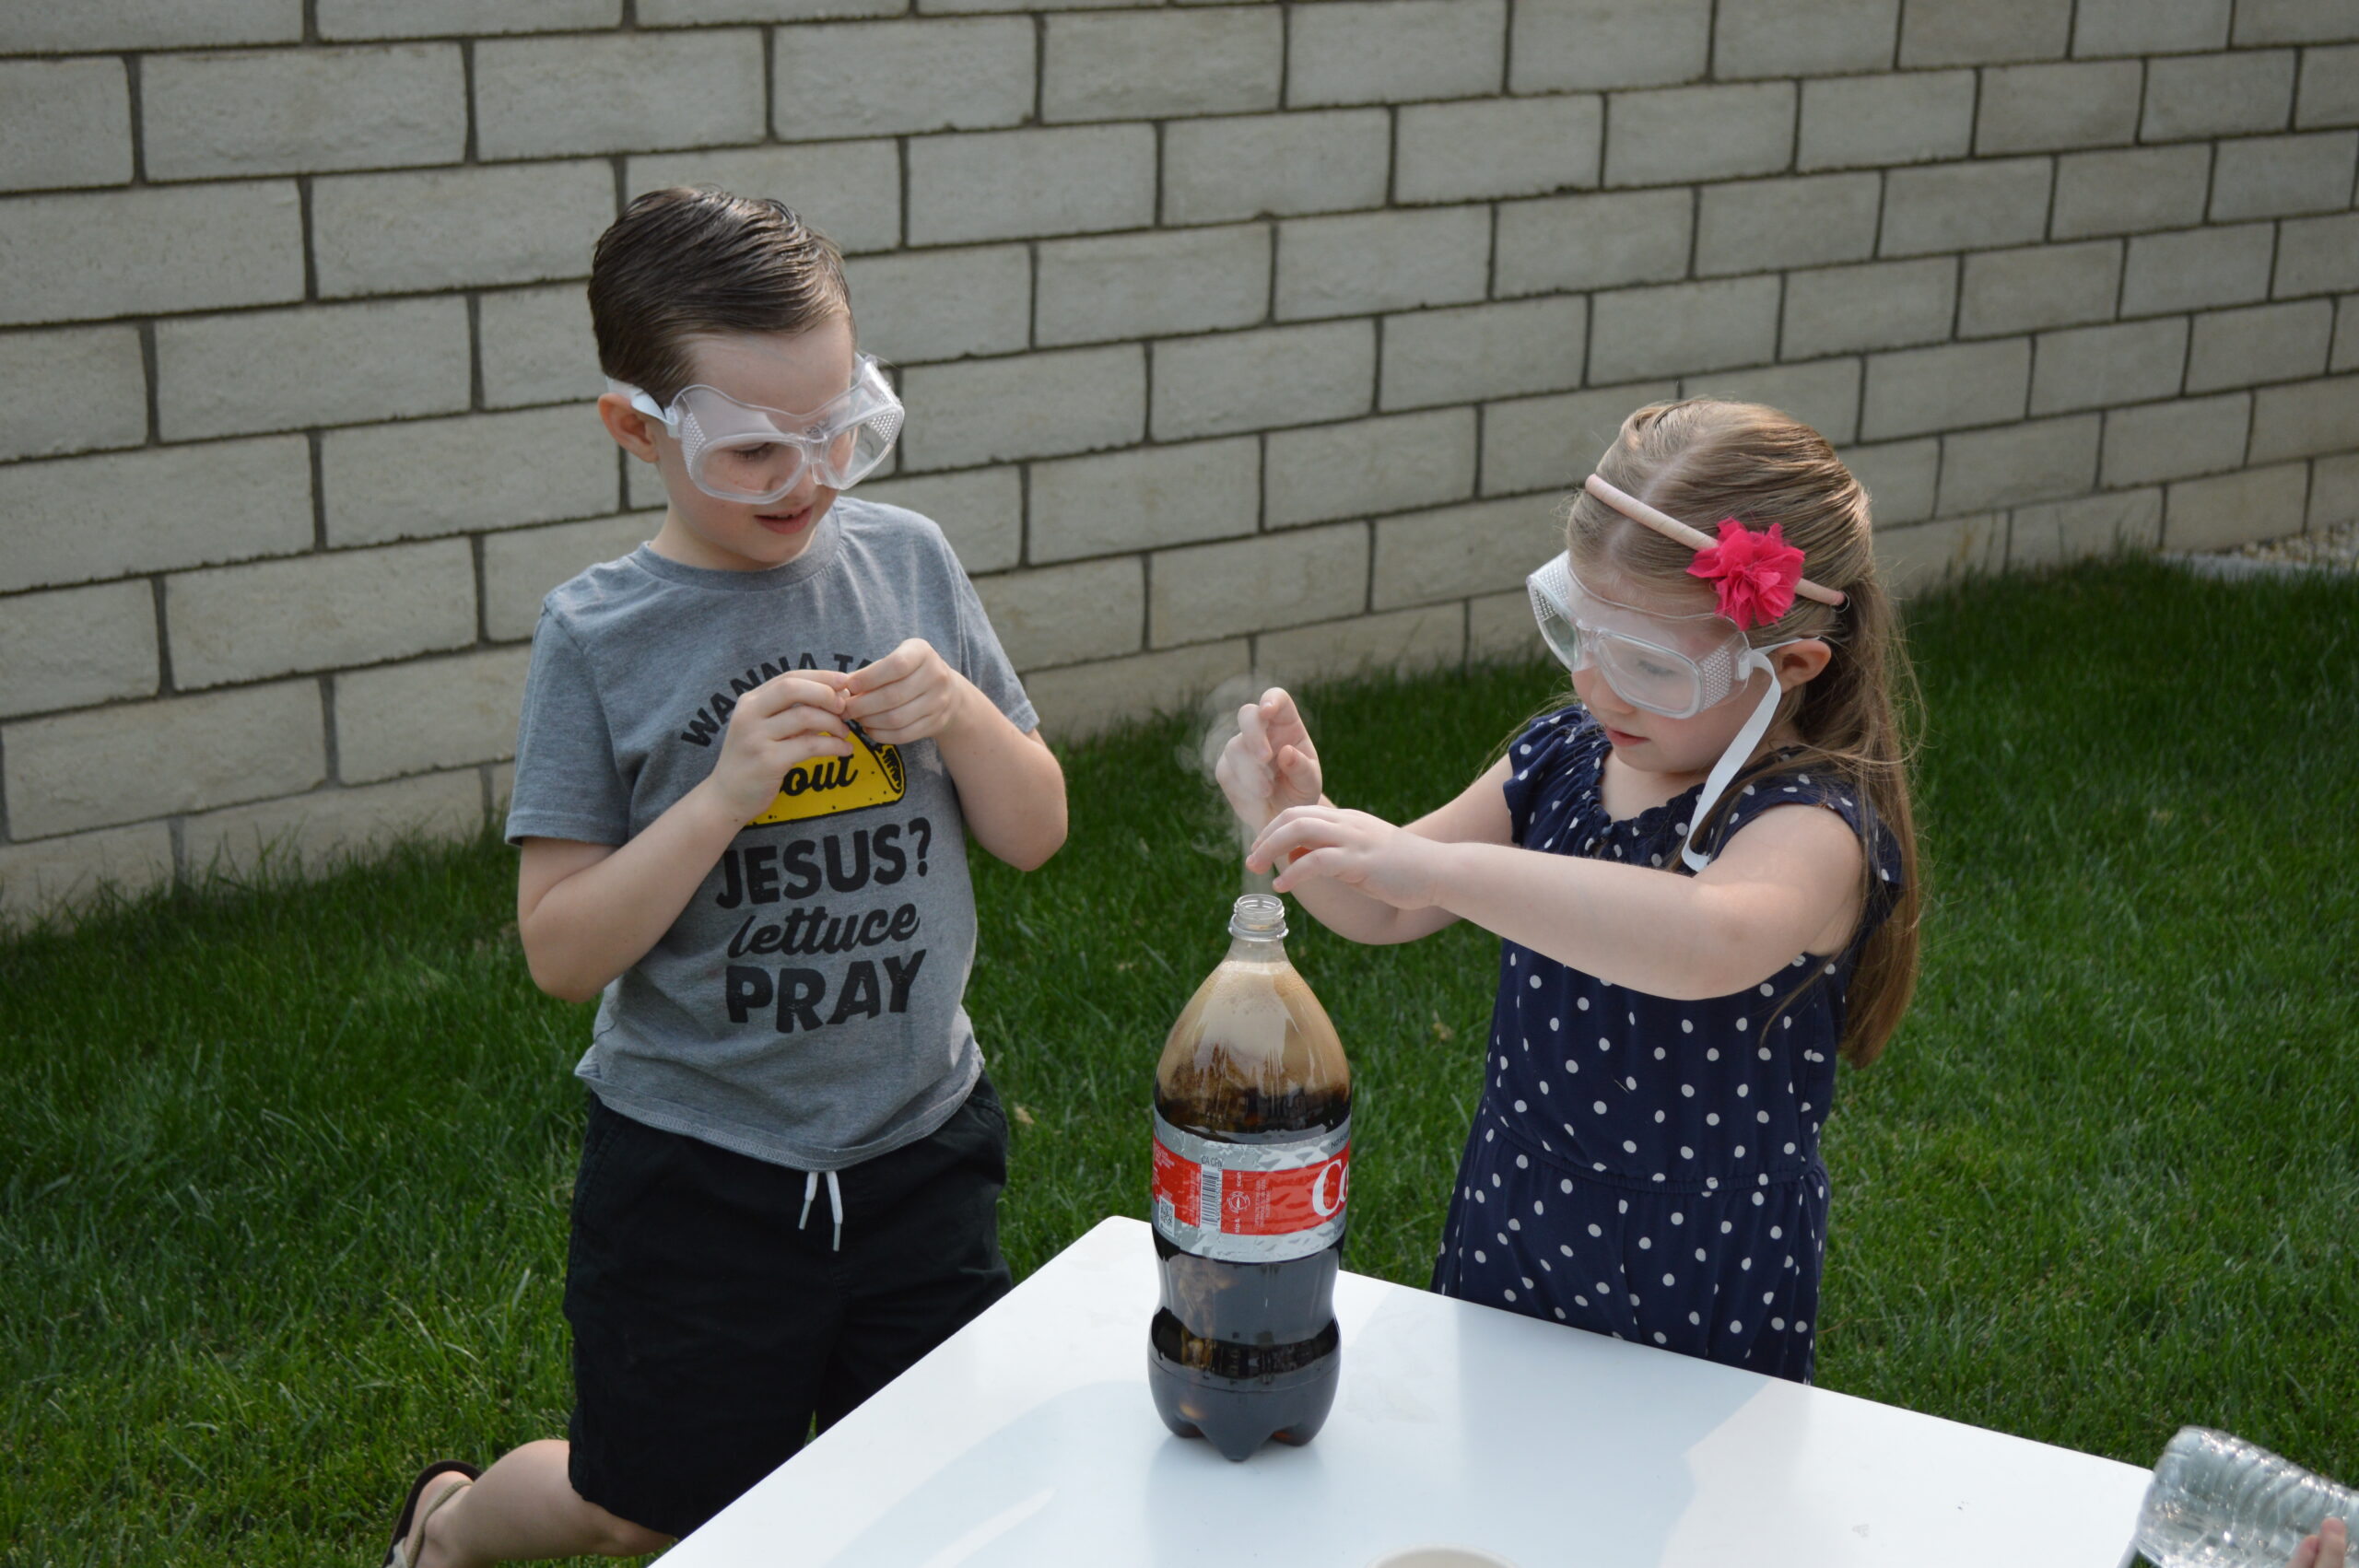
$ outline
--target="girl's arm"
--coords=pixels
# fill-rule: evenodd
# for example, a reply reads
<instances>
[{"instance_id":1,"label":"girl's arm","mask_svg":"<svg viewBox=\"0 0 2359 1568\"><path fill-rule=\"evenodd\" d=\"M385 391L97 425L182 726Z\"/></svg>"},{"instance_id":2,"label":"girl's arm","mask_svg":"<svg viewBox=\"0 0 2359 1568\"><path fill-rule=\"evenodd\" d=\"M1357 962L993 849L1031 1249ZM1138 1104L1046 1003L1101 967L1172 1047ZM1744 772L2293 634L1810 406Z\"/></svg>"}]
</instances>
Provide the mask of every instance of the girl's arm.
<instances>
[{"instance_id":1,"label":"girl's arm","mask_svg":"<svg viewBox=\"0 0 2359 1568\"><path fill-rule=\"evenodd\" d=\"M1285 866L1273 885L1316 909L1311 887L1335 883L1430 930L1459 917L1609 983L1675 1000L1718 998L1762 982L1804 952L1838 952L1860 917L1862 851L1850 827L1830 811L1786 807L1766 811L1731 838L1705 871L1691 878L1654 868L1568 858L1494 842L1445 842L1328 805L1293 808L1272 820L1248 853L1255 869L1284 862L1296 848L1309 851ZM1488 776L1476 786L1498 793Z\"/></svg>"}]
</instances>

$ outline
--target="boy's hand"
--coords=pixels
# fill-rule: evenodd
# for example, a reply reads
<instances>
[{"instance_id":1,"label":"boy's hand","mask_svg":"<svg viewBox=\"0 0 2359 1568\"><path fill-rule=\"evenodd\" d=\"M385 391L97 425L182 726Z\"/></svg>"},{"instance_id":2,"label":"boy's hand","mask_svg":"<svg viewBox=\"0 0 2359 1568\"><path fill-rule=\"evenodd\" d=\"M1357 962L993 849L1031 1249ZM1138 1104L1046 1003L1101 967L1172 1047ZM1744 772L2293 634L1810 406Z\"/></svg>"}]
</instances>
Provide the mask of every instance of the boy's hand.
<instances>
[{"instance_id":1,"label":"boy's hand","mask_svg":"<svg viewBox=\"0 0 2359 1568\"><path fill-rule=\"evenodd\" d=\"M1238 731L1225 747L1215 769L1215 777L1236 814L1249 829L1261 830L1278 813L1295 806L1316 805L1321 798L1322 776L1316 750L1293 699L1283 688L1272 687L1256 702L1238 709Z\"/></svg>"},{"instance_id":2,"label":"boy's hand","mask_svg":"<svg viewBox=\"0 0 2359 1568\"><path fill-rule=\"evenodd\" d=\"M2339 1518L2330 1518L2323 1522L2318 1532L2305 1539L2299 1545L2289 1568L2344 1568L2348 1545L2348 1531L2344 1521Z\"/></svg>"},{"instance_id":3,"label":"boy's hand","mask_svg":"<svg viewBox=\"0 0 2359 1568\"><path fill-rule=\"evenodd\" d=\"M1445 859L1449 847L1407 831L1367 813L1328 806L1292 806L1270 821L1246 853L1246 867L1257 872L1282 866L1272 890L1284 894L1314 878L1330 878L1398 909L1418 909L1437 904L1447 872Z\"/></svg>"},{"instance_id":4,"label":"boy's hand","mask_svg":"<svg viewBox=\"0 0 2359 1568\"><path fill-rule=\"evenodd\" d=\"M813 670L780 674L744 696L732 713L721 754L706 784L741 823L761 813L776 797L784 775L794 766L817 757L852 755L843 716L842 673Z\"/></svg>"},{"instance_id":5,"label":"boy's hand","mask_svg":"<svg viewBox=\"0 0 2359 1568\"><path fill-rule=\"evenodd\" d=\"M974 688L923 638L910 638L881 659L845 676L845 716L860 722L868 735L879 742L900 744L938 736L957 724Z\"/></svg>"}]
</instances>

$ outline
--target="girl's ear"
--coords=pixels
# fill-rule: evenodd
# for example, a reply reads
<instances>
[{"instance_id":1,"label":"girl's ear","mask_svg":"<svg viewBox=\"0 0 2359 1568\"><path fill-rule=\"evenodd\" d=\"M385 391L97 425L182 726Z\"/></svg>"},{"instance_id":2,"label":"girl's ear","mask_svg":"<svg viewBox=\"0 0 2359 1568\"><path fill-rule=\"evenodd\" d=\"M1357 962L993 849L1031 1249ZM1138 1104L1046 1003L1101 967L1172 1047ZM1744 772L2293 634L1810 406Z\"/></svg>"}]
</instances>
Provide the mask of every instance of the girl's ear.
<instances>
[{"instance_id":1,"label":"girl's ear","mask_svg":"<svg viewBox=\"0 0 2359 1568\"><path fill-rule=\"evenodd\" d=\"M657 462L657 451L651 436L652 421L632 406L629 398L618 393L609 392L599 396L597 407L602 420L613 439L628 452L650 463Z\"/></svg>"},{"instance_id":2,"label":"girl's ear","mask_svg":"<svg viewBox=\"0 0 2359 1568\"><path fill-rule=\"evenodd\" d=\"M1770 658L1781 689L1790 691L1806 684L1823 672L1832 658L1831 645L1823 640L1813 638L1801 640L1778 649Z\"/></svg>"}]
</instances>

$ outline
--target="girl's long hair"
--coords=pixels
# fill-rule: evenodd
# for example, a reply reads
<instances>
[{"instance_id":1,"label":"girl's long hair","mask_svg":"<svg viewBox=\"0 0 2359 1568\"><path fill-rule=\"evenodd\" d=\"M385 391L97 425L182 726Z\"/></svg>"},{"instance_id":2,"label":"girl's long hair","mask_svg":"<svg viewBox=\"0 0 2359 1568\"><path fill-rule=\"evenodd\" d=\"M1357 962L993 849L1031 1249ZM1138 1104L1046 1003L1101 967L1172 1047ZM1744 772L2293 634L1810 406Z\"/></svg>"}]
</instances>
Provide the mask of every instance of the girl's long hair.
<instances>
[{"instance_id":1,"label":"girl's long hair","mask_svg":"<svg viewBox=\"0 0 2359 1568\"><path fill-rule=\"evenodd\" d=\"M1802 752L1764 758L1744 768L1715 806L1717 820L1750 780L1770 770L1821 769L1847 779L1863 793L1900 854L1902 884L1862 950L1849 985L1840 1053L1856 1067L1879 1056L1908 1004L1919 970L1919 875L1907 778L1910 747L1901 713L1915 694L1893 603L1875 570L1868 495L1816 430L1766 406L1705 398L1644 406L1629 415L1596 469L1607 482L1708 533L1731 516L1755 532L1778 523L1786 541L1804 551L1804 575L1848 596L1839 611L1797 596L1788 614L1747 633L1755 647L1799 638L1824 638L1834 653L1822 673L1786 695L1777 717L1793 723ZM1708 590L1687 574L1696 552L1614 511L1584 491L1576 494L1567 510L1567 543L1575 566L1609 566L1674 598L1708 597ZM1875 846L1863 844L1862 919L1870 919L1879 895Z\"/></svg>"}]
</instances>

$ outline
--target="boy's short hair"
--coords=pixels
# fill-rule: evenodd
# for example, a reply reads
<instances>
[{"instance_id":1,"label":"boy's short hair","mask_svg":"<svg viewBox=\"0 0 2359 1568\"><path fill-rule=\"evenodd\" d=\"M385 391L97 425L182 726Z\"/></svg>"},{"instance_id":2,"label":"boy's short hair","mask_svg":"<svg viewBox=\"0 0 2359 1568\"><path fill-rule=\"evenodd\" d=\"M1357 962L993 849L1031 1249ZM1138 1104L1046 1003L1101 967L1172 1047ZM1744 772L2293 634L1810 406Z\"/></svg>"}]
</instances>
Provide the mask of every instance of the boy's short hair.
<instances>
[{"instance_id":1,"label":"boy's short hair","mask_svg":"<svg viewBox=\"0 0 2359 1568\"><path fill-rule=\"evenodd\" d=\"M638 196L596 242L588 292L601 364L608 377L640 388L663 404L691 380L688 346L697 336L730 333L796 333L851 311L839 252L830 241L777 199L742 197L712 187L673 187Z\"/></svg>"}]
</instances>

